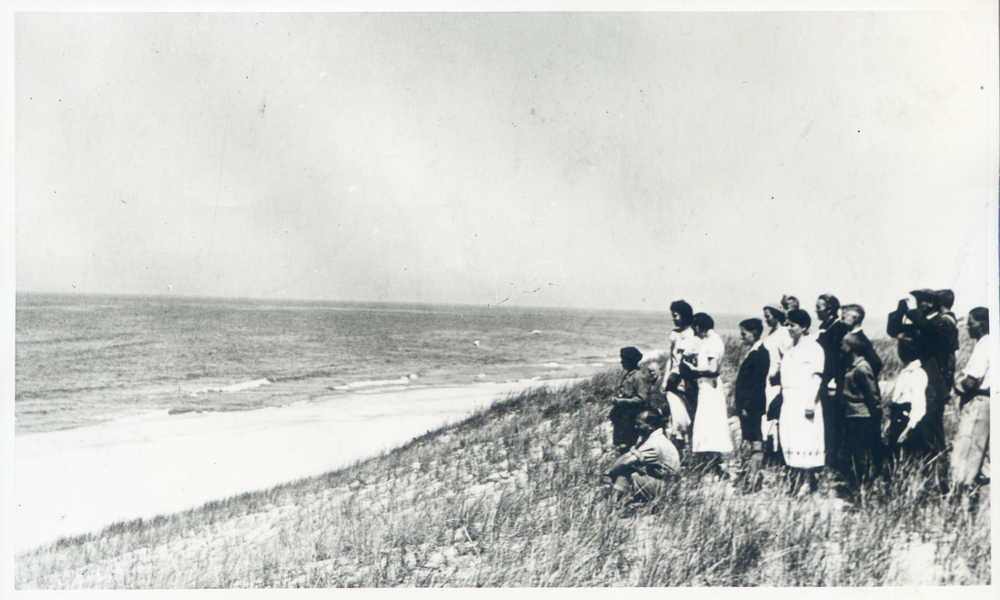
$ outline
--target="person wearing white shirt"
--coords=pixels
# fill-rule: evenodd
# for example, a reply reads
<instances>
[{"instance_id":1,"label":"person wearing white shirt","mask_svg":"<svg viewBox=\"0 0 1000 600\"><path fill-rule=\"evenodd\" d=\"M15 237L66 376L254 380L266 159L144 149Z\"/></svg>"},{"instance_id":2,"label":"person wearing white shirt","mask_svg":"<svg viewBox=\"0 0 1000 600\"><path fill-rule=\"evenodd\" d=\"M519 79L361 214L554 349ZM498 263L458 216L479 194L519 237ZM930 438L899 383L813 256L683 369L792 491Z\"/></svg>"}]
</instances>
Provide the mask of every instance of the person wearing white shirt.
<instances>
[{"instance_id":1,"label":"person wearing white shirt","mask_svg":"<svg viewBox=\"0 0 1000 600\"><path fill-rule=\"evenodd\" d=\"M729 453L734 450L729 430L726 400L719 375L725 351L724 343L721 338L714 330L714 320L706 313L698 313L692 317L692 328L702 343L698 350L693 367L687 359L680 364L682 378L696 379L698 388L698 402L692 430L692 451L700 455L703 460L705 471L721 476L721 453Z\"/></svg>"},{"instance_id":2,"label":"person wearing white shirt","mask_svg":"<svg viewBox=\"0 0 1000 600\"><path fill-rule=\"evenodd\" d=\"M963 370L956 379L954 390L960 401L958 426L953 445L949 476L953 492L960 493L964 487L989 480L990 397L989 362L989 317L987 308L980 307L972 310L969 315L967 325L970 337L977 340L973 352Z\"/></svg>"},{"instance_id":3,"label":"person wearing white shirt","mask_svg":"<svg viewBox=\"0 0 1000 600\"><path fill-rule=\"evenodd\" d=\"M659 414L654 411L643 411L635 418L635 427L639 434L636 444L628 451L617 458L612 464L605 475L612 483L617 500L627 499L629 501L650 500L663 490L666 481L678 476L680 472L680 459L677 449L666 437Z\"/></svg>"}]
</instances>

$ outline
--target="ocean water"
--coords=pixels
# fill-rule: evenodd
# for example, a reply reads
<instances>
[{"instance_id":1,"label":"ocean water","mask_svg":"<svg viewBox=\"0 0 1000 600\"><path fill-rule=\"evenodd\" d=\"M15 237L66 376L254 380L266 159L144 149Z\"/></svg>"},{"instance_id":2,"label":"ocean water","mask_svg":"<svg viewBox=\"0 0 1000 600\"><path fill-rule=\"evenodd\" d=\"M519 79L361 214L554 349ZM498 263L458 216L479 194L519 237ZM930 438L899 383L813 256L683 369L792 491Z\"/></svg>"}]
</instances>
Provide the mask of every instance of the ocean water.
<instances>
[{"instance_id":1,"label":"ocean water","mask_svg":"<svg viewBox=\"0 0 1000 600\"><path fill-rule=\"evenodd\" d=\"M618 348L632 344L644 352L665 347L671 322L665 313L459 306L87 295L18 294L16 300L15 394L16 435L98 424L110 420L197 411L248 410L344 397L390 389L589 376L618 366ZM716 316L717 329L735 328L738 317Z\"/></svg>"}]
</instances>

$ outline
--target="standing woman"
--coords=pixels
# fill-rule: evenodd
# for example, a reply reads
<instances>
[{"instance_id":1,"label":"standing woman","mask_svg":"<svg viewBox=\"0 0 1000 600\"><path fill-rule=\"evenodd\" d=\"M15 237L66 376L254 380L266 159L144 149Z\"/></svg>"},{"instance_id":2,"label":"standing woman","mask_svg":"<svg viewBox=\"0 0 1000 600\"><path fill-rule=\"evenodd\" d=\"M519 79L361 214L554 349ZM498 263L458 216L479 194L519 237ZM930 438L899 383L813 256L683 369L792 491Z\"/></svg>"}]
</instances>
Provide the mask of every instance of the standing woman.
<instances>
[{"instance_id":1,"label":"standing woman","mask_svg":"<svg viewBox=\"0 0 1000 600\"><path fill-rule=\"evenodd\" d=\"M726 401L719 376L722 360L725 350L723 341L714 330L714 320L706 313L699 313L692 317L691 326L696 336L702 341L697 353L694 366L687 362L681 362L681 375L697 380L698 402L694 418L692 437L692 450L707 461L706 470L712 470L721 475L721 453L728 453L734 451L729 431Z\"/></svg>"},{"instance_id":2,"label":"standing woman","mask_svg":"<svg viewBox=\"0 0 1000 600\"><path fill-rule=\"evenodd\" d=\"M808 332L811 321L809 314L802 309L793 309L787 315L787 330L794 344L783 356L779 370L783 401L779 422L782 448L785 462L792 471L792 492L804 478L800 493L815 491L817 485L816 472L824 466L825 453L823 416L820 401L821 384L825 361L825 354L823 349Z\"/></svg>"},{"instance_id":3,"label":"standing woman","mask_svg":"<svg viewBox=\"0 0 1000 600\"><path fill-rule=\"evenodd\" d=\"M771 384L770 380L777 374L778 367L784 354L793 345L789 333L785 327L786 319L785 313L781 310L772 306L765 306L763 310L766 337L763 338L763 345L768 350L770 357L770 367L768 375L767 402L769 406L781 389L779 383Z\"/></svg>"}]
</instances>

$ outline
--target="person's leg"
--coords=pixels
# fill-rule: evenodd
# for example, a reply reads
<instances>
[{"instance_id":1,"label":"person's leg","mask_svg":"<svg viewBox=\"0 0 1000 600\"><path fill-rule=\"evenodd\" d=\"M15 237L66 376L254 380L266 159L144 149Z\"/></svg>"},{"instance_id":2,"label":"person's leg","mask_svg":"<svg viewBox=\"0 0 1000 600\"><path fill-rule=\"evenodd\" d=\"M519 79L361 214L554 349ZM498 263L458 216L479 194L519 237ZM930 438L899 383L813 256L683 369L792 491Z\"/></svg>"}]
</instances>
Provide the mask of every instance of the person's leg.
<instances>
[{"instance_id":1,"label":"person's leg","mask_svg":"<svg viewBox=\"0 0 1000 600\"><path fill-rule=\"evenodd\" d=\"M647 501L651 500L661 493L664 483L663 481L648 475L644 475L637 473L633 473L631 479L633 494L634 498Z\"/></svg>"},{"instance_id":2,"label":"person's leg","mask_svg":"<svg viewBox=\"0 0 1000 600\"><path fill-rule=\"evenodd\" d=\"M824 424L825 466L830 470L837 470L838 446L840 439L841 416L836 391L827 389L821 398L821 405Z\"/></svg>"},{"instance_id":3,"label":"person's leg","mask_svg":"<svg viewBox=\"0 0 1000 600\"><path fill-rule=\"evenodd\" d=\"M972 399L960 408L958 425L952 448L949 479L954 491L974 484L979 476L985 460L989 435L989 397L980 396Z\"/></svg>"}]
</instances>

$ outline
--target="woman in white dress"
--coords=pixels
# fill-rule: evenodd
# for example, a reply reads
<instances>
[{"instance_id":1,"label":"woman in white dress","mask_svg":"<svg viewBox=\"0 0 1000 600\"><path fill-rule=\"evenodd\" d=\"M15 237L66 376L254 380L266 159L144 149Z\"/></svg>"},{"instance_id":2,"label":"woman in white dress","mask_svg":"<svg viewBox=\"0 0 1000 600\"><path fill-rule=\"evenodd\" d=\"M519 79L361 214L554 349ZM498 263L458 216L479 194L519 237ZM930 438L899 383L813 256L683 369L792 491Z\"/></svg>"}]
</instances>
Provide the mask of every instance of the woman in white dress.
<instances>
[{"instance_id":1,"label":"woman in white dress","mask_svg":"<svg viewBox=\"0 0 1000 600\"><path fill-rule=\"evenodd\" d=\"M825 455L823 418L819 400L819 395L825 357L823 349L808 332L811 321L809 314L800 308L788 312L786 328L793 342L782 358L779 373L783 401L779 421L781 446L786 464L791 468L793 489L804 478L810 492L817 488L816 471L823 467ZM801 491L806 491L804 484Z\"/></svg>"},{"instance_id":2,"label":"woman in white dress","mask_svg":"<svg viewBox=\"0 0 1000 600\"><path fill-rule=\"evenodd\" d=\"M681 362L682 376L698 379L698 402L694 417L692 437L692 451L701 455L708 463L706 470L713 469L718 473L721 460L719 453L728 453L734 451L729 428L725 396L719 375L725 350L723 341L714 330L714 320L706 313L698 313L692 317L692 328L696 336L702 340L694 359L693 365L688 362Z\"/></svg>"},{"instance_id":3,"label":"woman in white dress","mask_svg":"<svg viewBox=\"0 0 1000 600\"><path fill-rule=\"evenodd\" d=\"M781 387L776 378L782 358L787 350L792 347L792 340L785 326L786 318L784 310L771 306L764 306L763 313L767 334L763 341L763 346L767 349L769 356L769 368L765 391L766 407L761 426L765 441L773 452L778 452L780 443L777 418L768 419L769 410L772 403L780 392Z\"/></svg>"}]
</instances>

